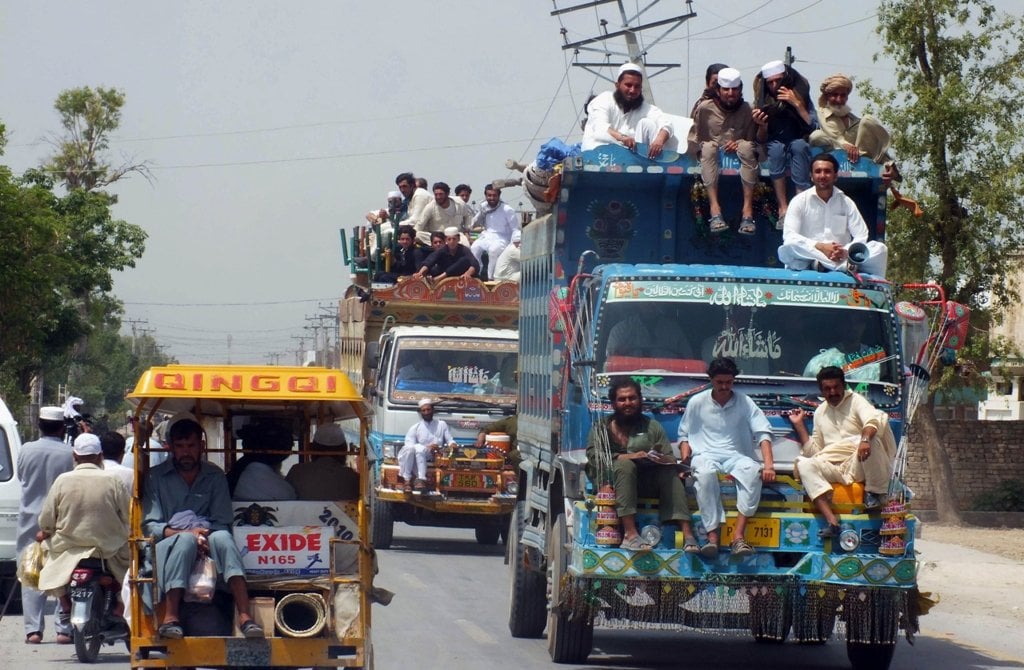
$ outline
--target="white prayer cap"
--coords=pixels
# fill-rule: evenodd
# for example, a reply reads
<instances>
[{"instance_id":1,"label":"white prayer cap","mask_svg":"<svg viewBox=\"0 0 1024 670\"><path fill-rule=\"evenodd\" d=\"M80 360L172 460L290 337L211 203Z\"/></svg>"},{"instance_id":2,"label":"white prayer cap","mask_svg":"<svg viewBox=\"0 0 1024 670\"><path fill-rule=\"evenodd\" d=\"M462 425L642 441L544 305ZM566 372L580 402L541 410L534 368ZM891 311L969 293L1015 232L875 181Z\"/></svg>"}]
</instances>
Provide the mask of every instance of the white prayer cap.
<instances>
[{"instance_id":1,"label":"white prayer cap","mask_svg":"<svg viewBox=\"0 0 1024 670\"><path fill-rule=\"evenodd\" d=\"M94 433L83 433L75 438L72 449L74 454L81 456L99 455L102 451L100 439Z\"/></svg>"},{"instance_id":2,"label":"white prayer cap","mask_svg":"<svg viewBox=\"0 0 1024 670\"><path fill-rule=\"evenodd\" d=\"M742 82L741 74L737 69L729 67L719 71L718 76L718 84L721 88L732 89L741 86Z\"/></svg>"},{"instance_id":3,"label":"white prayer cap","mask_svg":"<svg viewBox=\"0 0 1024 670\"><path fill-rule=\"evenodd\" d=\"M45 406L40 408L39 413L39 419L45 421L57 421L64 422L64 413L62 408L57 406Z\"/></svg>"},{"instance_id":4,"label":"white prayer cap","mask_svg":"<svg viewBox=\"0 0 1024 670\"><path fill-rule=\"evenodd\" d=\"M460 234L459 228L452 226L445 228L443 232L446 237L458 237Z\"/></svg>"},{"instance_id":5,"label":"white prayer cap","mask_svg":"<svg viewBox=\"0 0 1024 670\"><path fill-rule=\"evenodd\" d=\"M623 74L632 73L636 74L642 77L643 75L643 70L639 65L631 62L627 62L620 66L618 70L617 79L621 78Z\"/></svg>"},{"instance_id":6,"label":"white prayer cap","mask_svg":"<svg viewBox=\"0 0 1024 670\"><path fill-rule=\"evenodd\" d=\"M418 403L418 408L422 408L425 406L433 406L433 400L429 398L422 398Z\"/></svg>"},{"instance_id":7,"label":"white prayer cap","mask_svg":"<svg viewBox=\"0 0 1024 670\"><path fill-rule=\"evenodd\" d=\"M387 195L387 199L389 200L396 199L402 199L402 194L398 191L390 191Z\"/></svg>"},{"instance_id":8,"label":"white prayer cap","mask_svg":"<svg viewBox=\"0 0 1024 670\"><path fill-rule=\"evenodd\" d=\"M511 242L515 243L516 242L520 242L521 240L522 235L521 231L517 230L512 233L511 240Z\"/></svg>"},{"instance_id":9,"label":"white prayer cap","mask_svg":"<svg viewBox=\"0 0 1024 670\"><path fill-rule=\"evenodd\" d=\"M761 73L764 78L767 78L785 73L785 64L780 60L774 60L763 65L761 69ZM718 74L721 78L721 73Z\"/></svg>"}]
</instances>

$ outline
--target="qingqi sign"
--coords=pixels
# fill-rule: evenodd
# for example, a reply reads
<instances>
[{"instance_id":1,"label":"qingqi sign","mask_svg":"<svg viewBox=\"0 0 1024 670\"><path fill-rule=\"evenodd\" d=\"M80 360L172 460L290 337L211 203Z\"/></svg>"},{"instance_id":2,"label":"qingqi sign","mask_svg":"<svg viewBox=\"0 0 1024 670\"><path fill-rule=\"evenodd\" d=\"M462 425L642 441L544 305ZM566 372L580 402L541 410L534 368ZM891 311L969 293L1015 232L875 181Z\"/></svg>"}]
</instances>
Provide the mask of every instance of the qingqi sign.
<instances>
[{"instance_id":1,"label":"qingqi sign","mask_svg":"<svg viewBox=\"0 0 1024 670\"><path fill-rule=\"evenodd\" d=\"M338 380L335 375L299 374L290 374L286 375L265 373L253 374L227 374L211 372L196 372L194 373L158 373L154 375L153 386L154 390L220 393L278 393L284 391L292 393L315 394L334 394L338 389Z\"/></svg>"},{"instance_id":2,"label":"qingqi sign","mask_svg":"<svg viewBox=\"0 0 1024 670\"><path fill-rule=\"evenodd\" d=\"M234 526L232 530L236 545L240 549L246 574L269 574L284 573L308 575L328 574L329 570L331 528L316 526Z\"/></svg>"}]
</instances>

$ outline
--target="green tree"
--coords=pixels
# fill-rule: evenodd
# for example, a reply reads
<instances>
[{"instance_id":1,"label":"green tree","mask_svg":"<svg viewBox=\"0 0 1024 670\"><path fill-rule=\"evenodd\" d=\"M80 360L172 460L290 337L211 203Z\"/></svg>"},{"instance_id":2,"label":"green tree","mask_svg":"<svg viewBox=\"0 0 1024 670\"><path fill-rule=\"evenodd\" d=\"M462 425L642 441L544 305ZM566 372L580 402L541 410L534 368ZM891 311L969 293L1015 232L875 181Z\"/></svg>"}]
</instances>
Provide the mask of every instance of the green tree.
<instances>
[{"instance_id":1,"label":"green tree","mask_svg":"<svg viewBox=\"0 0 1024 670\"><path fill-rule=\"evenodd\" d=\"M1024 187L1020 133L1024 119L1024 20L997 12L991 2L968 0L884 0L879 6L877 31L882 41L882 53L895 63L896 90L886 91L867 84L859 89L877 107L878 115L891 130L909 194L920 202L926 214L916 219L904 211L894 212L888 228L892 279L899 282L934 278L948 298L971 307L973 343L968 353L978 358L966 364L985 367L990 353L985 333L1015 289L1006 281L1008 265L1024 245ZM947 454L942 449L933 410L934 394L915 416L915 424L924 438L940 519L959 522L959 508ZM963 385L962 366L944 369L932 389Z\"/></svg>"},{"instance_id":2,"label":"green tree","mask_svg":"<svg viewBox=\"0 0 1024 670\"><path fill-rule=\"evenodd\" d=\"M115 168L106 159L110 136L119 126L121 121L121 110L126 100L124 93L112 88L99 88L81 87L62 91L55 102L55 107L59 114L64 133L60 139L54 142L57 150L45 168L59 176L68 191L79 189L89 191L107 186L132 172L140 173L148 178L149 172L145 163L135 163L128 161Z\"/></svg>"}]
</instances>

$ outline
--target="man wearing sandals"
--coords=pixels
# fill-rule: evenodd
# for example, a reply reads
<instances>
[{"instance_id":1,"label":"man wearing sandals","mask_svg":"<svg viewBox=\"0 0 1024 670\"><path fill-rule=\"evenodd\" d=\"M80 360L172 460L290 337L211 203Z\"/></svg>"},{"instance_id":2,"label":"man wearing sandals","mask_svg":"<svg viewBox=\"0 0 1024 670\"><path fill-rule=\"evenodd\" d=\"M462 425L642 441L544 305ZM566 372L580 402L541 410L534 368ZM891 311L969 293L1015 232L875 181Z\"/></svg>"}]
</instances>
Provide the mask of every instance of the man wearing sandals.
<instances>
[{"instance_id":1,"label":"man wearing sandals","mask_svg":"<svg viewBox=\"0 0 1024 670\"><path fill-rule=\"evenodd\" d=\"M741 73L736 69L727 67L719 71L713 95L696 106L694 113L694 124L691 130L691 138L698 148L702 179L707 192L710 212L709 227L711 233L721 233L729 227L723 218L718 196L719 152L736 155L739 160L743 197L739 234L753 235L756 231L753 215L753 191L759 177L758 145L767 139L767 120L755 122L750 105L742 97L743 91Z\"/></svg>"},{"instance_id":2,"label":"man wearing sandals","mask_svg":"<svg viewBox=\"0 0 1024 670\"><path fill-rule=\"evenodd\" d=\"M429 398L422 398L418 403L418 411L422 419L414 424L407 432L404 445L397 455L399 463L399 483L407 494L415 490L420 493L426 493L429 487L427 479L427 462L429 456L443 447L455 444L447 423L439 419L434 420L433 401Z\"/></svg>"},{"instance_id":3,"label":"man wearing sandals","mask_svg":"<svg viewBox=\"0 0 1024 670\"><path fill-rule=\"evenodd\" d=\"M866 511L879 510L884 506L896 450L896 443L886 415L873 406L862 396L846 389L844 372L841 367L829 366L821 369L816 376L824 401L815 411L813 435L809 435L803 421L805 414L801 409L792 410L788 416L802 445L801 456L796 459L795 466L806 494L829 526L818 534L822 537L837 537L840 532L839 520L830 504L833 483L865 482L864 507Z\"/></svg>"},{"instance_id":4,"label":"man wearing sandals","mask_svg":"<svg viewBox=\"0 0 1024 670\"><path fill-rule=\"evenodd\" d=\"M205 443L202 427L191 413L179 413L169 421L166 432L171 459L151 469L147 477L143 507L145 535L160 538L156 545L156 565L159 588L165 599L165 608L158 634L167 639L181 639L185 634L179 615L180 606L197 556L213 557L217 572L226 582L232 594L239 619L239 627L245 638L263 638L264 631L249 614L249 598L241 556L230 530L233 518L231 497L226 476L220 468L202 460Z\"/></svg>"},{"instance_id":5,"label":"man wearing sandals","mask_svg":"<svg viewBox=\"0 0 1024 670\"><path fill-rule=\"evenodd\" d=\"M718 478L719 473L730 475L736 484L738 515L730 553L737 558L752 555L754 551L744 538L747 519L755 513L760 501L762 482L773 482L775 478L770 425L764 414L747 395L733 391L733 382L739 371L732 358L719 357L712 360L708 367L711 388L693 396L688 403L679 427L680 453L682 460L692 459L691 463L700 515L707 534L707 542L701 549L702 557L711 558L718 556L719 528L726 518ZM753 457L755 443L761 448L763 467Z\"/></svg>"},{"instance_id":6,"label":"man wearing sandals","mask_svg":"<svg viewBox=\"0 0 1024 670\"><path fill-rule=\"evenodd\" d=\"M608 397L613 407L613 413L591 429L587 442L588 474L593 481L605 481L609 473L598 472L600 443L606 442L609 446L612 460L610 477L616 493L616 510L623 528L622 549L644 550L652 548L639 534L635 519L638 496L659 497L659 519L666 525L678 523L684 535L686 552L695 554L698 548L692 532L685 490L679 477L666 433L659 422L642 414L642 397L639 383L627 377L616 377L611 383Z\"/></svg>"}]
</instances>

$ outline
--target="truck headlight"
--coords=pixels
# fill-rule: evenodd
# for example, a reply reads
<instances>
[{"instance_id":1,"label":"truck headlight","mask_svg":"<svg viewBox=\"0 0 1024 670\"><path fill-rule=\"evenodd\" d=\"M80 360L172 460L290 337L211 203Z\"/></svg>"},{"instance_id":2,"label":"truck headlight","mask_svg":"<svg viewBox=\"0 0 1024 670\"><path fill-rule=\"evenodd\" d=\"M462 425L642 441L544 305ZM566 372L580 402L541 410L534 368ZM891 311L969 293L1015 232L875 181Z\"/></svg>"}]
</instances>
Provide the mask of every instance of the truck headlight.
<instances>
[{"instance_id":1,"label":"truck headlight","mask_svg":"<svg viewBox=\"0 0 1024 670\"><path fill-rule=\"evenodd\" d=\"M839 539L839 545L843 551L849 552L853 552L859 547L861 542L859 533L855 530L849 529L841 532Z\"/></svg>"}]
</instances>

